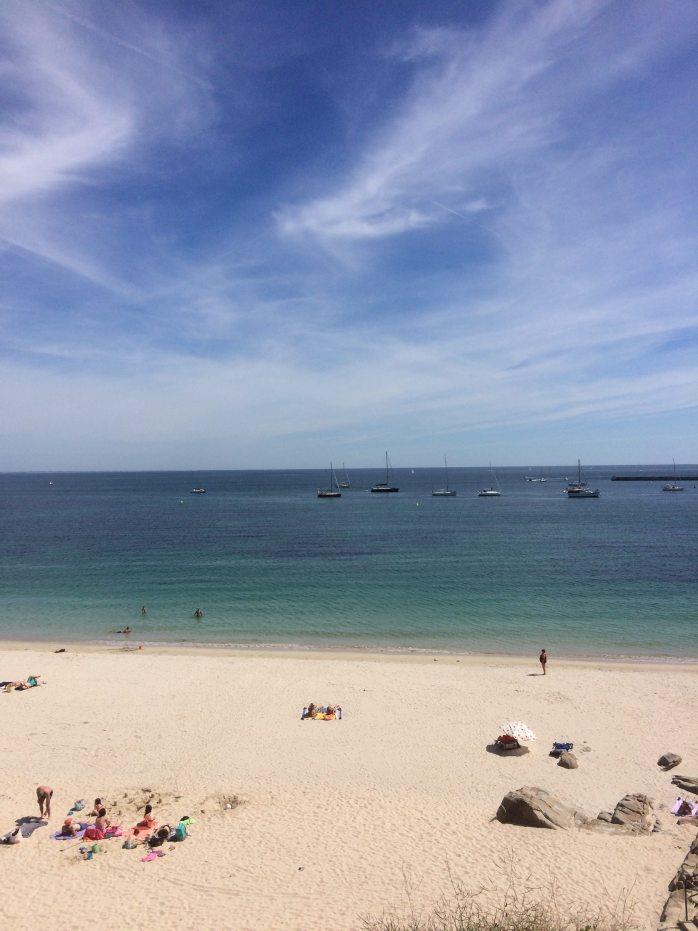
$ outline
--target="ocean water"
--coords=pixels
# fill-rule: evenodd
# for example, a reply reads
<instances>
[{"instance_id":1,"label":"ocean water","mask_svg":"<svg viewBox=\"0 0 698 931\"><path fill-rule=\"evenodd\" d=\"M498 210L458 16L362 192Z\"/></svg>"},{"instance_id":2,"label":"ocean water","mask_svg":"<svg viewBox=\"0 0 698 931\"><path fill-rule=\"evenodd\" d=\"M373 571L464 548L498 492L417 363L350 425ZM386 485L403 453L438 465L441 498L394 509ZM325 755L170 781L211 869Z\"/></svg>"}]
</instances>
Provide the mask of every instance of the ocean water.
<instances>
[{"instance_id":1,"label":"ocean water","mask_svg":"<svg viewBox=\"0 0 698 931\"><path fill-rule=\"evenodd\" d=\"M587 468L586 478L602 490L599 500L568 500L562 479L576 470L569 466L545 469L546 484L525 483L526 469L499 469L502 498L480 499L476 490L490 483L487 470L451 468L450 484L458 490L457 498L431 498L431 489L444 483L441 470L395 469L399 495L374 495L367 489L382 478L379 470L349 470L353 487L336 500L316 499L315 488L327 485L327 472L297 471L35 474L0 474L0 636L9 639L123 641L110 631L129 623L134 642L168 642L534 653L545 646L552 655L698 658L698 483L686 483L683 494L662 493L661 483L611 483L611 473L633 468ZM188 494L199 483L208 488L205 495ZM192 615L198 606L205 614L198 622Z\"/></svg>"}]
</instances>

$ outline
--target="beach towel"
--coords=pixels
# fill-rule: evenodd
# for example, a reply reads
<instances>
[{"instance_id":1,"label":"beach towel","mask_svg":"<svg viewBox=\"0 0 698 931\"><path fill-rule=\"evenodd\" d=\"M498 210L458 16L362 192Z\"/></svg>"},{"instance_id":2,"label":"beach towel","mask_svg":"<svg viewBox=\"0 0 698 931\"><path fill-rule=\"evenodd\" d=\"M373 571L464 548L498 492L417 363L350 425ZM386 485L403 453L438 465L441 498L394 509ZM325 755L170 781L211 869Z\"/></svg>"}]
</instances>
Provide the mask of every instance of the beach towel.
<instances>
[{"instance_id":1,"label":"beach towel","mask_svg":"<svg viewBox=\"0 0 698 931\"><path fill-rule=\"evenodd\" d=\"M165 856L165 851L153 849L151 849L145 856L141 858L141 862L150 862L155 860L160 857Z\"/></svg>"},{"instance_id":2,"label":"beach towel","mask_svg":"<svg viewBox=\"0 0 698 931\"><path fill-rule=\"evenodd\" d=\"M84 831L84 835L85 839L96 841L103 840L105 836L104 832L97 828L93 824Z\"/></svg>"},{"instance_id":3,"label":"beach towel","mask_svg":"<svg viewBox=\"0 0 698 931\"><path fill-rule=\"evenodd\" d=\"M137 838L148 835L158 828L158 822L153 819L146 821L144 820L140 822L132 829L131 833Z\"/></svg>"},{"instance_id":4,"label":"beach towel","mask_svg":"<svg viewBox=\"0 0 698 931\"><path fill-rule=\"evenodd\" d=\"M106 830L105 835L105 839L119 837L123 836L123 831L121 826L113 825Z\"/></svg>"},{"instance_id":5,"label":"beach towel","mask_svg":"<svg viewBox=\"0 0 698 931\"><path fill-rule=\"evenodd\" d=\"M52 839L62 841L76 840L82 838L88 825L84 824L81 824L79 829L75 835L67 835L63 834L59 831L55 832L50 835Z\"/></svg>"}]
</instances>

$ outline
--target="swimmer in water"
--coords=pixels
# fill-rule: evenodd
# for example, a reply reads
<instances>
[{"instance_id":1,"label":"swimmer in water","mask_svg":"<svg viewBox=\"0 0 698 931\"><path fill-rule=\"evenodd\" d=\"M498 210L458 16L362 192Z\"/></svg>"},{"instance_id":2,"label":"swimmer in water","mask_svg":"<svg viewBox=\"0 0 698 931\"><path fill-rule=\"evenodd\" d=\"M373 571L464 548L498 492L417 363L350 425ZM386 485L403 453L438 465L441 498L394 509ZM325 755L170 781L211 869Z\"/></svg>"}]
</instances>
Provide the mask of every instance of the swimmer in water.
<instances>
[{"instance_id":1,"label":"swimmer in water","mask_svg":"<svg viewBox=\"0 0 698 931\"><path fill-rule=\"evenodd\" d=\"M127 635L131 633L131 629L129 625L123 629L117 630L116 629L115 633Z\"/></svg>"},{"instance_id":2,"label":"swimmer in water","mask_svg":"<svg viewBox=\"0 0 698 931\"><path fill-rule=\"evenodd\" d=\"M197 608L194 613L194 617L198 619L202 618L203 617L203 613L201 609Z\"/></svg>"}]
</instances>

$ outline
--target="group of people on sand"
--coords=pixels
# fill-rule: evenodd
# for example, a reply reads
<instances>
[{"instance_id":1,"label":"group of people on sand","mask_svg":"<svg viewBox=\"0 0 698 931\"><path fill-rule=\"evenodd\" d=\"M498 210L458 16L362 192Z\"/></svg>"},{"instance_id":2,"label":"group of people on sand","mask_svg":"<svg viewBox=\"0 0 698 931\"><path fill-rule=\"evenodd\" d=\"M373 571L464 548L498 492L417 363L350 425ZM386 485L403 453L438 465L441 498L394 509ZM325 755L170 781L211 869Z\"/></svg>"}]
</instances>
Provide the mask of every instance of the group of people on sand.
<instances>
[{"instance_id":1,"label":"group of people on sand","mask_svg":"<svg viewBox=\"0 0 698 931\"><path fill-rule=\"evenodd\" d=\"M146 804L142 819L125 833L122 827L109 819L106 806L101 797L97 797L94 801L93 808L87 817L96 819L91 823L80 821L75 815L84 808L84 801L76 802L63 822L60 829L54 836L59 839L82 838L93 841L99 841L117 837L126 837L123 846L130 850L139 845L145 845L151 849L160 847L167 842L182 842L188 835L188 829L194 820L184 814L174 826L167 824L159 825L154 816L152 805ZM51 819L51 803L54 792L53 788L41 784L36 790L37 803L39 808L39 821L46 822ZM2 844L18 844L22 838L21 825L0 838Z\"/></svg>"},{"instance_id":2,"label":"group of people on sand","mask_svg":"<svg viewBox=\"0 0 698 931\"><path fill-rule=\"evenodd\" d=\"M311 701L303 710L301 718L303 720L309 719L320 720L333 720L342 718L342 710L341 706L335 706L331 705L323 706L317 706Z\"/></svg>"}]
</instances>

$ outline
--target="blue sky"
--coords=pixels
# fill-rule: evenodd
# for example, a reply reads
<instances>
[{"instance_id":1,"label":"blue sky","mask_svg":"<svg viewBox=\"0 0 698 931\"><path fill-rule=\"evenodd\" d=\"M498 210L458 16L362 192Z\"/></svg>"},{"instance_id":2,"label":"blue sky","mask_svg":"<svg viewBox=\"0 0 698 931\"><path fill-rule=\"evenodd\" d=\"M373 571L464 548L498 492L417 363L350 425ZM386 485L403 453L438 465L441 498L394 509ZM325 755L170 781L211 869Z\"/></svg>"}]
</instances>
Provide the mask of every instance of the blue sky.
<instances>
[{"instance_id":1,"label":"blue sky","mask_svg":"<svg viewBox=\"0 0 698 931\"><path fill-rule=\"evenodd\" d=\"M453 464L605 462L698 462L698 292L696 196L698 6L678 0L510 2L159 2L106 4L55 0L4 0L0 14L0 469L309 467L344 460L349 465L378 465L387 447L396 465L437 465L445 451Z\"/></svg>"}]
</instances>

